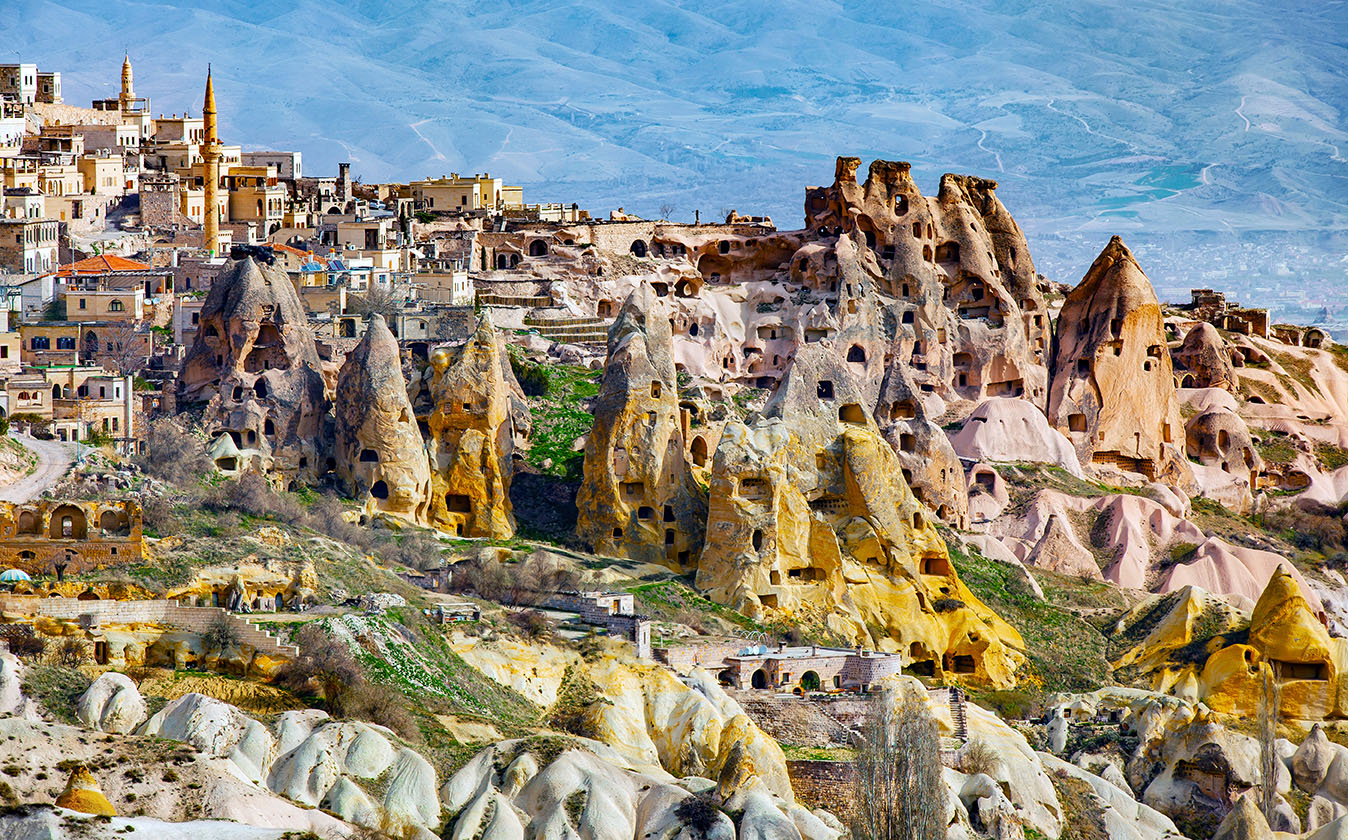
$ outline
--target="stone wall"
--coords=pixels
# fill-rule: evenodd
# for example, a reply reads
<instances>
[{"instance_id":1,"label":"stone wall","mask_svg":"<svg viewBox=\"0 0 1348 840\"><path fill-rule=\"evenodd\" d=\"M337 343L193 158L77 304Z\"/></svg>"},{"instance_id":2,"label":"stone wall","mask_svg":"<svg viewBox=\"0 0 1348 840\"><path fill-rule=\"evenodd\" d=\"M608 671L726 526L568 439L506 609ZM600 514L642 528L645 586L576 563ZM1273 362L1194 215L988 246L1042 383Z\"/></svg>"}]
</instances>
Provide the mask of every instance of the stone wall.
<instances>
[{"instance_id":1,"label":"stone wall","mask_svg":"<svg viewBox=\"0 0 1348 840\"><path fill-rule=\"evenodd\" d=\"M778 742L793 745L827 748L849 747L851 743L849 727L855 724L855 715L848 714L841 719L832 714L834 703L823 703L800 698L777 696L764 691L726 689L756 724ZM858 705L865 706L865 700Z\"/></svg>"},{"instance_id":2,"label":"stone wall","mask_svg":"<svg viewBox=\"0 0 1348 840\"><path fill-rule=\"evenodd\" d=\"M850 761L786 760L787 769L794 793L799 801L810 808L822 808L845 821L852 808L853 765Z\"/></svg>"},{"instance_id":3,"label":"stone wall","mask_svg":"<svg viewBox=\"0 0 1348 840\"><path fill-rule=\"evenodd\" d=\"M108 600L84 600L62 597L48 598L0 593L0 612L28 616L43 616L56 619L79 620L86 615L94 618L90 626L111 624L157 623L200 634L210 629L221 616L234 627L240 642L274 658L295 659L300 652L296 646L284 644L249 621L218 607L198 607L184 606L175 601L163 600L124 601Z\"/></svg>"},{"instance_id":4,"label":"stone wall","mask_svg":"<svg viewBox=\"0 0 1348 840\"><path fill-rule=\"evenodd\" d=\"M748 643L740 641L720 644L704 644L680 645L657 649L655 653L656 659L680 674L687 674L698 667L717 673L724 669L726 658L738 654Z\"/></svg>"},{"instance_id":5,"label":"stone wall","mask_svg":"<svg viewBox=\"0 0 1348 840\"><path fill-rule=\"evenodd\" d=\"M139 504L131 500L98 501L74 501L44 499L22 504L0 503L0 563L36 574L46 573L58 564L64 563L71 574L109 564L139 560L142 556L142 513Z\"/></svg>"}]
</instances>

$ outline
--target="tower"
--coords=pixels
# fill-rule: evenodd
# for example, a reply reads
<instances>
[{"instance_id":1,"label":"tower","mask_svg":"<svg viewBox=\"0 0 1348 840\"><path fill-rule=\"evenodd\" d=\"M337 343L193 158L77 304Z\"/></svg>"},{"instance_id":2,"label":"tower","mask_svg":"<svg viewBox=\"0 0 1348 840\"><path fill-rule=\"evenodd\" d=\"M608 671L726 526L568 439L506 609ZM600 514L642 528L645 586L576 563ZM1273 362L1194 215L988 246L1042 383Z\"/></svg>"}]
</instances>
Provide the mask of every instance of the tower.
<instances>
[{"instance_id":1,"label":"tower","mask_svg":"<svg viewBox=\"0 0 1348 840\"><path fill-rule=\"evenodd\" d=\"M133 75L132 66L127 53L122 66L121 78L120 107L121 113L127 113L132 109L135 98L133 87Z\"/></svg>"},{"instance_id":2,"label":"tower","mask_svg":"<svg viewBox=\"0 0 1348 840\"><path fill-rule=\"evenodd\" d=\"M209 67L203 107L203 117L205 137L201 152L205 170L204 179L203 246L214 256L219 250L219 223L217 203L217 192L219 181L219 162L220 154L218 145L216 110L211 73Z\"/></svg>"}]
</instances>

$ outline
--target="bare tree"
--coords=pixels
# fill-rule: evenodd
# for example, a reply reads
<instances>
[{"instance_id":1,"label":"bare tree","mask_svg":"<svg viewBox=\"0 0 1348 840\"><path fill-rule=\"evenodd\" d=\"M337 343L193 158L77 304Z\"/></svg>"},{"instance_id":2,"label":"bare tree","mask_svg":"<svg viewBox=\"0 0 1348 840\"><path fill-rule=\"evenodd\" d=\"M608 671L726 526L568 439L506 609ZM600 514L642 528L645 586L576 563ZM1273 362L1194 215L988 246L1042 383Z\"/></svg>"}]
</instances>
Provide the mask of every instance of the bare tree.
<instances>
[{"instance_id":1,"label":"bare tree","mask_svg":"<svg viewBox=\"0 0 1348 840\"><path fill-rule=\"evenodd\" d=\"M141 331L133 321L121 321L98 326L96 331L85 332L85 356L88 360L97 362L105 368L122 376L130 375L138 372L144 368L153 354L154 333L147 328Z\"/></svg>"},{"instance_id":2,"label":"bare tree","mask_svg":"<svg viewBox=\"0 0 1348 840\"><path fill-rule=\"evenodd\" d=\"M673 205L667 202L660 205L659 209L660 219L665 221L669 220L675 209Z\"/></svg>"},{"instance_id":3,"label":"bare tree","mask_svg":"<svg viewBox=\"0 0 1348 840\"><path fill-rule=\"evenodd\" d=\"M1271 663L1262 670L1259 704L1257 712L1257 726L1260 757L1261 783L1259 793L1260 810L1270 826L1278 825L1275 818L1280 800L1277 790L1278 771L1281 761L1276 745L1278 721L1280 717L1281 687L1280 675L1276 665Z\"/></svg>"},{"instance_id":4,"label":"bare tree","mask_svg":"<svg viewBox=\"0 0 1348 840\"><path fill-rule=\"evenodd\" d=\"M946 835L945 799L936 723L922 697L911 689L898 693L894 689L883 692L874 699L861 737L854 766L854 800L849 822L853 840L939 840Z\"/></svg>"},{"instance_id":5,"label":"bare tree","mask_svg":"<svg viewBox=\"0 0 1348 840\"><path fill-rule=\"evenodd\" d=\"M397 300L392 286L384 286L371 283L363 295L353 296L350 305L353 312L364 315L379 314L388 320L401 311L401 302Z\"/></svg>"}]
</instances>

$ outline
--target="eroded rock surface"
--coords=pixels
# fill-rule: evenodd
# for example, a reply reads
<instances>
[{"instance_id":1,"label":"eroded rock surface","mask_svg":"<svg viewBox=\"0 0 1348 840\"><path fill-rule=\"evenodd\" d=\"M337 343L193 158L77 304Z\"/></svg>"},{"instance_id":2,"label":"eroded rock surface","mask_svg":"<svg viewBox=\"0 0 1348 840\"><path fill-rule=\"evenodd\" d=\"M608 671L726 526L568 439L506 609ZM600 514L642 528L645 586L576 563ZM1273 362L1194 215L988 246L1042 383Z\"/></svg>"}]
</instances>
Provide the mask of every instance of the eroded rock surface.
<instances>
[{"instance_id":1,"label":"eroded rock surface","mask_svg":"<svg viewBox=\"0 0 1348 840\"><path fill-rule=\"evenodd\" d=\"M228 262L214 281L201 311L197 337L181 368L179 401L184 404L204 402L209 436L217 443L213 455L216 467L228 475L248 470L258 471L285 487L291 482L313 483L330 468L329 451L331 440L327 383L305 312L292 283L283 268L247 257Z\"/></svg>"},{"instance_id":2,"label":"eroded rock surface","mask_svg":"<svg viewBox=\"0 0 1348 840\"><path fill-rule=\"evenodd\" d=\"M669 318L648 284L643 284L630 296L608 334L608 358L595 409L595 423L586 443L583 480L576 503L580 512L577 532L597 553L663 563L678 568L691 564L701 550L707 500L692 475L680 410L675 368L670 353Z\"/></svg>"},{"instance_id":3,"label":"eroded rock surface","mask_svg":"<svg viewBox=\"0 0 1348 840\"><path fill-rule=\"evenodd\" d=\"M337 473L351 496L363 501L367 514L383 513L425 525L431 509L431 480L429 460L408 396L402 370L398 344L381 315L373 315L361 340L347 357L339 373L335 404Z\"/></svg>"},{"instance_id":4,"label":"eroded rock surface","mask_svg":"<svg viewBox=\"0 0 1348 840\"><path fill-rule=\"evenodd\" d=\"M1151 284L1120 238L1114 237L1099 255L1080 284L1067 295L1057 321L1048 408L1049 422L1071 439L1081 462L1112 466L1186 488L1194 486L1187 462L1178 446L1183 433L1160 305Z\"/></svg>"}]
</instances>

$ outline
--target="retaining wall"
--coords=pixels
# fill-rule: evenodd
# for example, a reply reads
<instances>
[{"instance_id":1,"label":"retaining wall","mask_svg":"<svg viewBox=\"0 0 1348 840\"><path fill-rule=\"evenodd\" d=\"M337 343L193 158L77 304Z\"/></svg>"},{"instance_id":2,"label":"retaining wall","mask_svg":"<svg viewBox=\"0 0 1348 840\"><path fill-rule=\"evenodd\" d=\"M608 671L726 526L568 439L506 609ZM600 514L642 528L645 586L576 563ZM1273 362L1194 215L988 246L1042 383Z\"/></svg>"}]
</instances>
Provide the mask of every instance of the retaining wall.
<instances>
[{"instance_id":1,"label":"retaining wall","mask_svg":"<svg viewBox=\"0 0 1348 840\"><path fill-rule=\"evenodd\" d=\"M274 658L295 659L300 652L296 646L281 643L273 636L242 617L218 607L194 607L163 599L135 601L105 600L83 600L63 597L47 598L29 595L0 594L0 611L31 616L43 616L55 619L76 620L87 614L101 624L160 623L191 632L205 633L222 617L234 628L240 642Z\"/></svg>"}]
</instances>

